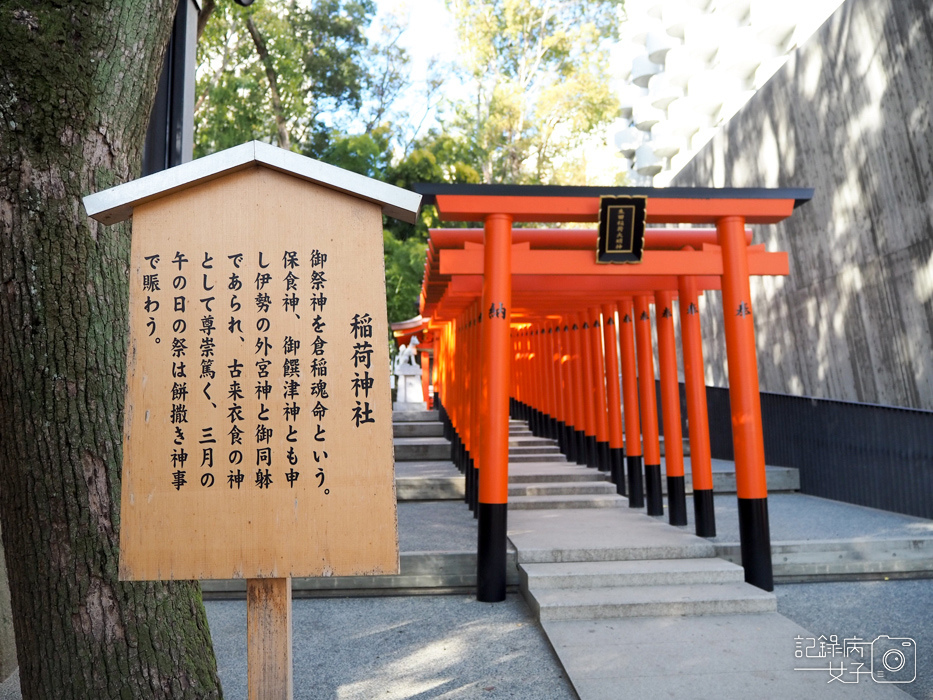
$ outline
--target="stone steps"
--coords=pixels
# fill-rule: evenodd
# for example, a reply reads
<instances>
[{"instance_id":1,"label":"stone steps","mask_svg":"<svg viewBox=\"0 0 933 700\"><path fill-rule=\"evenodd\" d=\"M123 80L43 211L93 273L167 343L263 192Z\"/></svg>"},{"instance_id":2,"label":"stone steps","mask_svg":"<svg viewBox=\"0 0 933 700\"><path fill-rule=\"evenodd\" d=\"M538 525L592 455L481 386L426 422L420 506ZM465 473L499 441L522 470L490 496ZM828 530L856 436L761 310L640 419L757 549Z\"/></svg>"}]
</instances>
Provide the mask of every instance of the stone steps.
<instances>
[{"instance_id":1,"label":"stone steps","mask_svg":"<svg viewBox=\"0 0 933 700\"><path fill-rule=\"evenodd\" d=\"M777 608L775 595L743 582L735 582L669 585L625 586L612 587L532 589L526 595L526 600L540 620L572 620L640 617L650 617L775 612Z\"/></svg>"},{"instance_id":2,"label":"stone steps","mask_svg":"<svg viewBox=\"0 0 933 700\"><path fill-rule=\"evenodd\" d=\"M408 422L435 422L439 423L440 419L439 414L436 410L421 410L403 411L393 410L393 424Z\"/></svg>"},{"instance_id":3,"label":"stone steps","mask_svg":"<svg viewBox=\"0 0 933 700\"><path fill-rule=\"evenodd\" d=\"M621 511L588 515L571 513L556 514L546 521L532 521L529 515L516 513L510 524L510 538L517 550L521 590L531 608L541 622L554 621L764 613L776 611L776 596L745 583L743 568L715 557L716 549L707 541L626 509Z\"/></svg>"},{"instance_id":4,"label":"stone steps","mask_svg":"<svg viewBox=\"0 0 933 700\"><path fill-rule=\"evenodd\" d=\"M515 497L526 496L604 495L616 496L616 487L608 481L588 481L532 483L509 483L508 492L510 500Z\"/></svg>"},{"instance_id":5,"label":"stone steps","mask_svg":"<svg viewBox=\"0 0 933 700\"><path fill-rule=\"evenodd\" d=\"M393 439L395 461L450 460L451 447L449 442L443 438L423 437L403 437ZM566 461L565 457L559 451L536 447L534 448L511 448L509 454L509 461L517 463L540 462L553 462L562 463Z\"/></svg>"},{"instance_id":6,"label":"stone steps","mask_svg":"<svg viewBox=\"0 0 933 700\"><path fill-rule=\"evenodd\" d=\"M540 472L533 474L510 474L509 485L531 484L591 482L608 484L608 473L576 465L569 465L577 473L557 472L549 475L546 470L551 465L567 464L564 460L546 455L538 455L533 458L524 456L509 459L511 464L524 466L541 463L543 468ZM396 477L399 500L456 499L463 497L463 476L454 471L448 476L414 477ZM771 494L797 490L799 476L796 470L769 469L767 473L768 489ZM402 454L415 461L424 459L449 462L449 447L427 446L405 446L400 450L396 447L396 454ZM735 493L735 473L721 473L714 473L714 491L717 496L728 496ZM685 493L692 494L692 484L688 474ZM666 494L666 479L662 479L662 492Z\"/></svg>"},{"instance_id":7,"label":"stone steps","mask_svg":"<svg viewBox=\"0 0 933 700\"><path fill-rule=\"evenodd\" d=\"M465 478L461 475L455 473L451 476L437 477L396 477L396 497L398 501L449 500L462 500L465 495Z\"/></svg>"},{"instance_id":8,"label":"stone steps","mask_svg":"<svg viewBox=\"0 0 933 700\"><path fill-rule=\"evenodd\" d=\"M546 574L530 576L528 585L537 590L573 588L633 587L650 578L648 573L627 571L625 567L649 565L667 573L652 585L711 584L703 567L733 567L731 573L719 571L715 576L736 576L741 553L737 543L699 541L684 547L587 545L585 549L555 542L548 550L530 548L509 556L509 584L538 566L557 567ZM578 511L595 515L626 512L627 500L616 496L607 474L566 461L553 440L533 436L522 421L510 421L509 509L518 517L523 511L544 511L545 518ZM774 573L777 581L839 580L891 576L929 575L933 570L933 539L838 540L772 543ZM450 462L450 448L434 411L421 416L406 412L396 427L396 454L407 455L413 463L422 458L431 464L426 476L400 476L395 480L399 501L434 500L463 500L466 482ZM403 559L404 579L378 577L349 584L357 590L402 587L451 587L474 584L475 570L440 574L434 580L430 571L405 573L408 559ZM799 490L799 472L793 468L767 467L769 493ZM713 478L716 496L735 494L735 467L714 459ZM456 571L459 554L445 564L446 553L434 561L441 572ZM728 608L708 600L691 608L699 614ZM689 501L692 485L687 460L686 484ZM688 610L676 599L671 610ZM669 569L686 561L691 563L676 571ZM631 532L630 543L644 540ZM632 608L643 611L652 609L641 604ZM523 571L512 564L521 560ZM661 480L666 494L666 479Z\"/></svg>"},{"instance_id":9,"label":"stone steps","mask_svg":"<svg viewBox=\"0 0 933 700\"><path fill-rule=\"evenodd\" d=\"M404 437L434 437L443 438L443 426L440 422L434 421L407 421L393 424L393 435L395 438Z\"/></svg>"},{"instance_id":10,"label":"stone steps","mask_svg":"<svg viewBox=\"0 0 933 700\"><path fill-rule=\"evenodd\" d=\"M781 582L801 582L819 580L839 580L889 577L928 576L933 574L933 537L909 538L849 539L843 540L813 540L794 542L772 542L772 563L775 580ZM741 549L739 543L715 543L717 556L737 564L741 562Z\"/></svg>"},{"instance_id":11,"label":"stone steps","mask_svg":"<svg viewBox=\"0 0 933 700\"><path fill-rule=\"evenodd\" d=\"M510 452L515 450L531 452L537 450L547 453L560 453L558 445L553 441L545 439L532 437L515 439L510 437L509 444Z\"/></svg>"},{"instance_id":12,"label":"stone steps","mask_svg":"<svg viewBox=\"0 0 933 700\"><path fill-rule=\"evenodd\" d=\"M570 509L609 508L618 508L627 506L627 501L613 493L601 495L563 495L509 496L508 506L510 510Z\"/></svg>"},{"instance_id":13,"label":"stone steps","mask_svg":"<svg viewBox=\"0 0 933 700\"><path fill-rule=\"evenodd\" d=\"M545 468L526 473L521 470L525 467L533 467L534 463L521 463L521 467L510 470L509 481L510 486L516 484L535 484L589 482L608 482L608 474L597 470L584 468L566 462L560 466L545 463Z\"/></svg>"},{"instance_id":14,"label":"stone steps","mask_svg":"<svg viewBox=\"0 0 933 700\"><path fill-rule=\"evenodd\" d=\"M799 491L800 487L799 469L786 467L775 467L767 466L766 471L766 478L768 493L788 492ZM713 478L713 490L716 495L737 494L737 485L736 474L734 470L728 471L714 470L712 474ZM693 486L691 473L687 471L685 475L685 491L688 496L693 493ZM662 465L662 476L661 485L663 495L667 495L667 484Z\"/></svg>"},{"instance_id":15,"label":"stone steps","mask_svg":"<svg viewBox=\"0 0 933 700\"><path fill-rule=\"evenodd\" d=\"M530 463L534 462L549 463L565 463L566 459L564 455L558 452L552 453L545 453L541 454L533 453L529 454L525 453L514 454L510 449L509 458L509 463Z\"/></svg>"},{"instance_id":16,"label":"stone steps","mask_svg":"<svg viewBox=\"0 0 933 700\"><path fill-rule=\"evenodd\" d=\"M769 493L800 491L800 486L799 470L795 468L767 466L766 471L767 488ZM715 494L735 494L737 490L736 474L734 468L730 471L713 470L713 488ZM686 478L686 492L690 495L693 491L691 474L687 471ZM666 495L666 479L662 479L662 489Z\"/></svg>"},{"instance_id":17,"label":"stone steps","mask_svg":"<svg viewBox=\"0 0 933 700\"><path fill-rule=\"evenodd\" d=\"M517 456L536 455L558 455L564 458L564 456L559 450L557 446L552 444L523 444L510 442L509 447L509 452L510 458Z\"/></svg>"},{"instance_id":18,"label":"stone steps","mask_svg":"<svg viewBox=\"0 0 933 700\"><path fill-rule=\"evenodd\" d=\"M667 546L654 546L650 544L639 544L632 546L606 547L595 547L586 549L570 548L555 546L532 550L520 550L519 563L544 563L586 561L620 561L670 559L688 559L712 556L715 552L713 546L706 543L682 547L673 550Z\"/></svg>"},{"instance_id":19,"label":"stone steps","mask_svg":"<svg viewBox=\"0 0 933 700\"><path fill-rule=\"evenodd\" d=\"M518 568L523 589L532 588L539 590L552 589L603 588L621 586L680 585L744 582L744 573L741 567L718 558L698 558L694 559L673 559L646 561L608 561L523 564Z\"/></svg>"},{"instance_id":20,"label":"stone steps","mask_svg":"<svg viewBox=\"0 0 933 700\"><path fill-rule=\"evenodd\" d=\"M450 460L451 448L449 441L441 437L398 437L393 440L395 461Z\"/></svg>"}]
</instances>

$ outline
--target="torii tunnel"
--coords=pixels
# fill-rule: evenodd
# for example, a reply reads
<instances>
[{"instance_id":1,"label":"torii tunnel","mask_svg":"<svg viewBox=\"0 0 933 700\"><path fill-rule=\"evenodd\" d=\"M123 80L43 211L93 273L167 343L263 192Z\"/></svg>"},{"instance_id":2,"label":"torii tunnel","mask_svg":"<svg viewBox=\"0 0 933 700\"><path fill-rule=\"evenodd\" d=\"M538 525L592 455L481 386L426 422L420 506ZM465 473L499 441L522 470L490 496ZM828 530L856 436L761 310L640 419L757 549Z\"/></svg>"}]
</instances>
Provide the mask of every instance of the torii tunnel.
<instances>
[{"instance_id":1,"label":"torii tunnel","mask_svg":"<svg viewBox=\"0 0 933 700\"><path fill-rule=\"evenodd\" d=\"M535 434L553 437L569 459L606 472L632 508L646 507L648 515L663 515L661 460L656 391L659 375L669 518L674 525L688 524L674 323L675 301L680 321L696 529L698 536L715 536L711 463L698 297L706 291L721 292L733 433L742 561L746 581L770 592L773 588L765 465L750 275L788 275L788 255L753 244L749 225L779 223L812 197L811 189L682 189L467 185L419 185L415 189L435 203L442 221L482 222L483 228L431 229L420 310L434 338L434 405L441 410L455 463L466 474L467 500L478 519L477 599L489 602L505 600L509 430L510 414L528 420ZM597 229L513 228L513 223L598 222L601 196L646 195L646 227L642 262L635 264L597 264ZM656 227L663 224L689 225L694 228ZM654 367L655 334L659 368Z\"/></svg>"}]
</instances>

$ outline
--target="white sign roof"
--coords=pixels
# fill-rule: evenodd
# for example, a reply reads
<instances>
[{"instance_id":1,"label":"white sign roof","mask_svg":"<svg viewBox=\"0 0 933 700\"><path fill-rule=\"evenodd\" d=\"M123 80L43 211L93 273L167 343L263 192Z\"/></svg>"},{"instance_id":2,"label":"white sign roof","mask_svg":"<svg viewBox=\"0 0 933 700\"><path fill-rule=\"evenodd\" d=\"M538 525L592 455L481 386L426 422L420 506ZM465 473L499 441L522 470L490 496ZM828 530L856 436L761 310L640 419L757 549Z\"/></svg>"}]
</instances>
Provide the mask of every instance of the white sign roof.
<instances>
[{"instance_id":1,"label":"white sign roof","mask_svg":"<svg viewBox=\"0 0 933 700\"><path fill-rule=\"evenodd\" d=\"M421 195L258 141L252 141L85 197L84 202L88 215L98 221L109 225L131 218L135 206L255 165L261 165L328 188L381 205L384 214L409 223L415 223L421 200Z\"/></svg>"}]
</instances>

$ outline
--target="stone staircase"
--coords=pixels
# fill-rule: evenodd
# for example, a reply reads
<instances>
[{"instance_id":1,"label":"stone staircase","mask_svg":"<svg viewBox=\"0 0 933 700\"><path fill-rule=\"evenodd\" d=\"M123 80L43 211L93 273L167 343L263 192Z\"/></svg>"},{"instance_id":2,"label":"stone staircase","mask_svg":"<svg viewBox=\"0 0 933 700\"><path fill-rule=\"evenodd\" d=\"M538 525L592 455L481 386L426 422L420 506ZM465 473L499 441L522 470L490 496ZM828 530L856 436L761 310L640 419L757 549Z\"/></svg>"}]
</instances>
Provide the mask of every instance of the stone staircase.
<instances>
[{"instance_id":1,"label":"stone staircase","mask_svg":"<svg viewBox=\"0 0 933 700\"><path fill-rule=\"evenodd\" d=\"M533 436L524 422L510 421L509 459L510 465L509 503L510 535L515 546L520 589L536 615L543 621L772 612L776 610L776 597L745 583L742 568L716 557L714 545L627 508L627 499L618 496L606 473L567 462L554 440ZM406 473L415 468L427 469L431 459L449 463L450 449L439 423L420 413L396 414L395 445L400 500L416 490L403 488ZM524 520L539 528L541 522L559 522L560 536L555 532L539 547L520 534ZM422 496L448 491L452 497L463 498L463 489L453 490L453 477L443 477L443 489L422 490ZM427 477L420 480L440 485L440 479Z\"/></svg>"},{"instance_id":2,"label":"stone staircase","mask_svg":"<svg viewBox=\"0 0 933 700\"><path fill-rule=\"evenodd\" d=\"M745 583L743 568L715 557L715 549L708 543L684 532L676 531L641 514L625 510L579 521L570 514L549 525L530 525L521 516L509 526L517 551L521 591L540 621L609 619L635 617L759 613L776 611L776 596ZM553 548L537 547L523 531L535 527L550 536L558 530L568 533L556 541ZM580 546L566 546L575 540Z\"/></svg>"},{"instance_id":3,"label":"stone staircase","mask_svg":"<svg viewBox=\"0 0 933 700\"><path fill-rule=\"evenodd\" d=\"M572 466L570 470L560 467L568 465L555 441L533 436L523 421L510 421L509 460L515 472L510 479L509 494L509 510L572 508L614 508L624 506L626 502L616 495L615 486L609 482L605 473ZM443 428L433 412L396 412L394 427L394 441L397 472L396 484L399 501L420 500L462 499L464 494L464 477L456 473L450 459L450 444L443 436ZM426 467L429 462L446 463L450 468L449 475L411 476L412 472Z\"/></svg>"},{"instance_id":4,"label":"stone staircase","mask_svg":"<svg viewBox=\"0 0 933 700\"><path fill-rule=\"evenodd\" d=\"M393 425L393 434L394 438L443 438L443 425L436 420L430 421L396 420Z\"/></svg>"},{"instance_id":5,"label":"stone staircase","mask_svg":"<svg viewBox=\"0 0 933 700\"><path fill-rule=\"evenodd\" d=\"M521 591L540 620L600 619L634 617L673 616L776 612L776 597L743 582L741 567L737 575L727 571L718 572L720 578L706 583L686 582L675 584L667 583L673 573L678 575L695 570L694 561L674 560L676 568L673 572L658 569L657 562L603 562L603 571L612 575L602 587L583 579L566 588L542 588L542 579L549 574L536 570L535 578ZM645 582L637 585L629 583L629 577ZM535 567L545 567L549 565L531 565Z\"/></svg>"},{"instance_id":6,"label":"stone staircase","mask_svg":"<svg viewBox=\"0 0 933 700\"><path fill-rule=\"evenodd\" d=\"M541 623L575 620L617 620L636 617L676 617L710 615L736 615L777 612L775 595L747 584L741 567L716 557L715 548L707 541L626 508L618 511L585 514L566 511L545 519L530 513L510 514L509 534L517 552L521 592Z\"/></svg>"},{"instance_id":7,"label":"stone staircase","mask_svg":"<svg viewBox=\"0 0 933 700\"><path fill-rule=\"evenodd\" d=\"M617 507L625 503L610 497L616 492L606 473L569 464L554 440L534 436L523 421L511 420L510 425L509 456L510 468L510 509L545 508L594 508ZM456 475L413 478L401 472L413 462L450 462L450 444L443 436L443 428L435 411L414 411L394 413L394 435L395 457L401 475L396 478L399 501L416 500L463 499L463 477ZM768 467L768 493L799 491L799 475L796 469L784 467ZM717 494L736 493L736 477L732 463L721 460L713 460L713 488ZM558 481L566 485L562 489L545 490L530 487ZM689 477L689 456L685 456L685 467L687 471L686 492L692 494L692 481ZM572 466L574 474L563 469L551 474L551 467ZM522 472L522 466L541 465L530 474ZM566 486L576 482L590 482L588 486ZM666 494L666 480L662 479L662 492Z\"/></svg>"}]
</instances>

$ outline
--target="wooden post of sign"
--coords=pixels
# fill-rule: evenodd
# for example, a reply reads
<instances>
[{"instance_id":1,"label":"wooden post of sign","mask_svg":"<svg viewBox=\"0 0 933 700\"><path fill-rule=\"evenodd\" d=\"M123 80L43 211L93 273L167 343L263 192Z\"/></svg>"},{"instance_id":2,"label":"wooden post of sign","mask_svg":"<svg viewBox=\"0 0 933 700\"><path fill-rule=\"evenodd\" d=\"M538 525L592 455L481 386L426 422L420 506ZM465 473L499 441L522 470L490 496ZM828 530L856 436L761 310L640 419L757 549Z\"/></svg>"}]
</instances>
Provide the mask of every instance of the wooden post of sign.
<instances>
[{"instance_id":1,"label":"wooden post of sign","mask_svg":"<svg viewBox=\"0 0 933 700\"><path fill-rule=\"evenodd\" d=\"M248 700L291 700L293 693L292 654L291 578L247 579L247 646L248 668Z\"/></svg>"}]
</instances>

